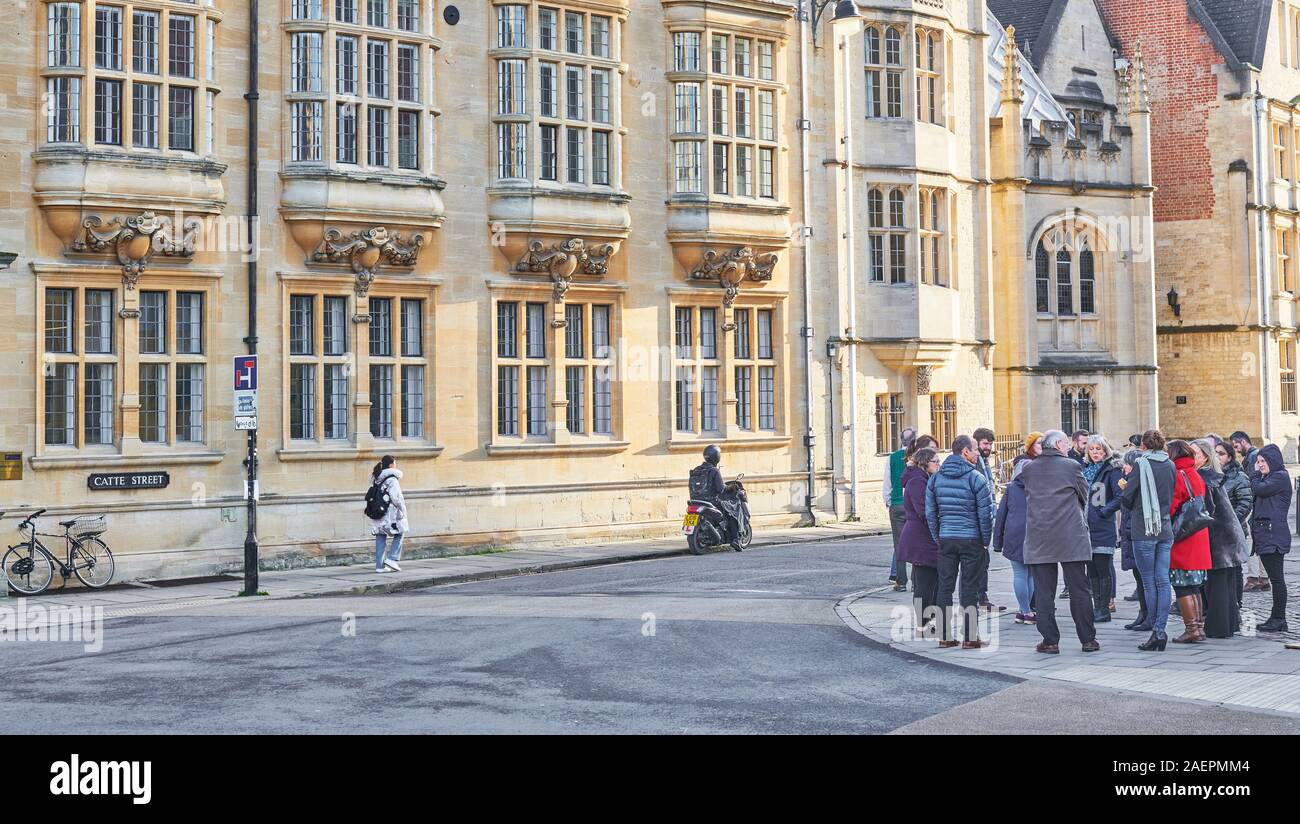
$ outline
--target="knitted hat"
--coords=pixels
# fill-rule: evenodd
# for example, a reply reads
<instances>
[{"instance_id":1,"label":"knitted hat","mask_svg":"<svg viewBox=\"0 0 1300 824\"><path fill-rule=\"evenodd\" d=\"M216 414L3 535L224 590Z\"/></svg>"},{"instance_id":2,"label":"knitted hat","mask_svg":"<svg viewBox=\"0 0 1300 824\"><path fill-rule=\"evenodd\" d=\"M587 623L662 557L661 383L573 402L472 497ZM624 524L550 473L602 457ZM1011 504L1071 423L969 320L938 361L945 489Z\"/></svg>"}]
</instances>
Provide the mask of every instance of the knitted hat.
<instances>
[{"instance_id":1,"label":"knitted hat","mask_svg":"<svg viewBox=\"0 0 1300 824\"><path fill-rule=\"evenodd\" d=\"M1032 449L1035 443L1039 441L1043 437L1043 433L1039 432L1032 432L1025 438L1025 452L1029 453Z\"/></svg>"}]
</instances>

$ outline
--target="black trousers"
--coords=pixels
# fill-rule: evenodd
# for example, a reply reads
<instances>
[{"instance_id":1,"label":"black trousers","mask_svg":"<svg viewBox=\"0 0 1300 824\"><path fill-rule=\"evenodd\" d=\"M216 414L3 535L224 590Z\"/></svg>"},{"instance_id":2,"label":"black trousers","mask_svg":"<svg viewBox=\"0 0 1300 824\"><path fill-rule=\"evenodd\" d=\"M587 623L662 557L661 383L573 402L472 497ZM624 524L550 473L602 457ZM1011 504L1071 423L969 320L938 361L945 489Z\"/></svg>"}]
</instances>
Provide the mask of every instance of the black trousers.
<instances>
[{"instance_id":1,"label":"black trousers","mask_svg":"<svg viewBox=\"0 0 1300 824\"><path fill-rule=\"evenodd\" d=\"M1240 629L1240 610L1236 598L1236 582L1240 577L1240 567L1209 570L1204 588L1205 612L1204 632L1209 638L1229 638Z\"/></svg>"},{"instance_id":2,"label":"black trousers","mask_svg":"<svg viewBox=\"0 0 1300 824\"><path fill-rule=\"evenodd\" d=\"M1140 572L1135 565L1131 571L1137 586L1137 592L1140 611L1138 615L1144 617L1148 615L1148 606L1146 600L1146 596Z\"/></svg>"},{"instance_id":3,"label":"black trousers","mask_svg":"<svg viewBox=\"0 0 1300 824\"><path fill-rule=\"evenodd\" d=\"M1065 585L1070 594L1070 609L1079 640L1084 643L1095 640L1096 635L1093 614L1092 593L1087 569L1088 561L1061 563ZM1036 592L1048 593L1042 598L1036 600L1037 628L1046 644L1060 644L1060 632L1056 617L1056 600L1050 596L1055 593L1058 578L1057 564L1029 564L1034 580Z\"/></svg>"},{"instance_id":4,"label":"black trousers","mask_svg":"<svg viewBox=\"0 0 1300 824\"><path fill-rule=\"evenodd\" d=\"M1284 554L1263 554L1259 556L1270 581L1273 604L1270 619L1284 620L1287 601L1287 593L1284 575Z\"/></svg>"},{"instance_id":5,"label":"black trousers","mask_svg":"<svg viewBox=\"0 0 1300 824\"><path fill-rule=\"evenodd\" d=\"M1113 555L1098 553L1093 553L1092 560L1088 565L1089 579L1094 595L1095 609L1108 611L1109 601L1113 594L1114 584Z\"/></svg>"},{"instance_id":6,"label":"black trousers","mask_svg":"<svg viewBox=\"0 0 1300 824\"><path fill-rule=\"evenodd\" d=\"M913 600L916 612L916 627L925 627L927 609L935 608L937 601L938 579L938 569L934 567L929 567L912 564Z\"/></svg>"},{"instance_id":7,"label":"black trousers","mask_svg":"<svg viewBox=\"0 0 1300 824\"><path fill-rule=\"evenodd\" d=\"M987 561L987 549L977 540L955 541L942 539L939 543L937 605L942 611L940 630L942 640L952 640L952 611L954 590L960 585L958 593L963 616L963 640L975 640L978 636L978 588L982 557Z\"/></svg>"},{"instance_id":8,"label":"black trousers","mask_svg":"<svg viewBox=\"0 0 1300 824\"><path fill-rule=\"evenodd\" d=\"M985 546L981 552L981 560L978 587L978 594L977 603L986 603L988 600L987 594L988 584L988 575L991 558L990 550Z\"/></svg>"}]
</instances>

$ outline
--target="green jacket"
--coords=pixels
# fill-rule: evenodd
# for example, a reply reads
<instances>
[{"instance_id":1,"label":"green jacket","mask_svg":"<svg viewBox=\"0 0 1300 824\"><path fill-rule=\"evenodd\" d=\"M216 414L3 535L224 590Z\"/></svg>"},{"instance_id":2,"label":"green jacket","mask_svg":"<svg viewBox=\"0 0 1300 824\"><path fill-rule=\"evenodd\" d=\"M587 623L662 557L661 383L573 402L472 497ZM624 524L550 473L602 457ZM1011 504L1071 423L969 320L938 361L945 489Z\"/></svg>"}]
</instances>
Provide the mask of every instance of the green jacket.
<instances>
[{"instance_id":1,"label":"green jacket","mask_svg":"<svg viewBox=\"0 0 1300 824\"><path fill-rule=\"evenodd\" d=\"M888 505L893 506L902 506L904 489L901 482L902 476L906 467L905 460L905 450L900 449L890 454L887 477L889 484L888 489Z\"/></svg>"}]
</instances>

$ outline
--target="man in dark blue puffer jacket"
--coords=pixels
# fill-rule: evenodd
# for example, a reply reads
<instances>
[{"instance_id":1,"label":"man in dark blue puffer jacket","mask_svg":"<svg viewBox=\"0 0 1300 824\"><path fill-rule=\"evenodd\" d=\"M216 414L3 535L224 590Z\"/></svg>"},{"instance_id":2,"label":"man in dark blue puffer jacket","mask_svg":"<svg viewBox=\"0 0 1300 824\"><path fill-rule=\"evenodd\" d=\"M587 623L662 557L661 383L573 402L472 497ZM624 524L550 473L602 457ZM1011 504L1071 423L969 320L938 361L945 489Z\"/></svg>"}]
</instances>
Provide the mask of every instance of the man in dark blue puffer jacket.
<instances>
[{"instance_id":1,"label":"man in dark blue puffer jacket","mask_svg":"<svg viewBox=\"0 0 1300 824\"><path fill-rule=\"evenodd\" d=\"M991 489L985 476L977 468L979 455L975 441L970 436L960 435L952 444L952 454L928 481L926 496L926 516L930 531L939 547L937 606L944 612L940 620L941 648L955 647L958 642L952 638L951 617L953 593L960 579L959 598L963 613L964 640L962 649L976 649L987 644L978 638L978 605L980 572L992 535L994 512Z\"/></svg>"}]
</instances>

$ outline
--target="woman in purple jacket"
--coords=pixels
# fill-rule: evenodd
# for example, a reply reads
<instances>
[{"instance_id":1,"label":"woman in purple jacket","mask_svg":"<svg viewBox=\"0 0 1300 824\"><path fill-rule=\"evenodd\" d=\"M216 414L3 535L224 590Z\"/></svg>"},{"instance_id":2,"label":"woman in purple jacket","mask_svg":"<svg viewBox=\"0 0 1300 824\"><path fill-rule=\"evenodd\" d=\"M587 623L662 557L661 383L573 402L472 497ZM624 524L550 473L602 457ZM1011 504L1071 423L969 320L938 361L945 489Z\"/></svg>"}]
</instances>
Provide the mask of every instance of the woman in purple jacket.
<instances>
[{"instance_id":1,"label":"woman in purple jacket","mask_svg":"<svg viewBox=\"0 0 1300 824\"><path fill-rule=\"evenodd\" d=\"M940 469L938 451L928 447L915 451L900 480L904 489L903 502L906 520L899 541L899 561L913 564L914 600L918 632L925 634L934 632L934 626L927 628L927 609L931 618L935 615L938 584L938 547L930 532L926 517L926 488L929 477Z\"/></svg>"}]
</instances>

